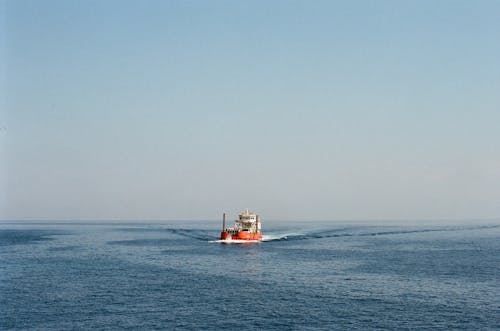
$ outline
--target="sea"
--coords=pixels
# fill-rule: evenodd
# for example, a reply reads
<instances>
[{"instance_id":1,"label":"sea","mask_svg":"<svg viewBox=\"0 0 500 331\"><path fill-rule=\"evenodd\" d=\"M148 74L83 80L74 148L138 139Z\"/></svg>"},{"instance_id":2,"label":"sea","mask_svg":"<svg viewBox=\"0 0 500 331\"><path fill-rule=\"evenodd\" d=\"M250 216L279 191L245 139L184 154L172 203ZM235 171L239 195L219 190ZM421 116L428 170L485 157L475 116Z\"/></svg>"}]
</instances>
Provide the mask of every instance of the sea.
<instances>
[{"instance_id":1,"label":"sea","mask_svg":"<svg viewBox=\"0 0 500 331\"><path fill-rule=\"evenodd\" d=\"M148 221L127 222L109 221L95 222L73 221L0 221L0 330L500 330L500 222L463 222L459 224L424 222L405 223L361 222L267 222L263 220L264 242L248 244L222 244L217 242L221 225L219 221Z\"/></svg>"}]
</instances>

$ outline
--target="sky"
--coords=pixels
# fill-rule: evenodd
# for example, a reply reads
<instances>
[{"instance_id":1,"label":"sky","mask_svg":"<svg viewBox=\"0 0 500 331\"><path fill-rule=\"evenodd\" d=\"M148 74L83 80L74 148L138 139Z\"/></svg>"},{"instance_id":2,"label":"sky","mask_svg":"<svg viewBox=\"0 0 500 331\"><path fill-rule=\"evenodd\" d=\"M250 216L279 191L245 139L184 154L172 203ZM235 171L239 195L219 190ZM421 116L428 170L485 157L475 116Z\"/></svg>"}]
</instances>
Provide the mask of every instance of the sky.
<instances>
[{"instance_id":1,"label":"sky","mask_svg":"<svg viewBox=\"0 0 500 331\"><path fill-rule=\"evenodd\" d=\"M258 212L264 220L377 220L500 219L500 1L188 1L52 1L0 0L0 220L217 220L224 211L234 215L245 208Z\"/></svg>"}]
</instances>

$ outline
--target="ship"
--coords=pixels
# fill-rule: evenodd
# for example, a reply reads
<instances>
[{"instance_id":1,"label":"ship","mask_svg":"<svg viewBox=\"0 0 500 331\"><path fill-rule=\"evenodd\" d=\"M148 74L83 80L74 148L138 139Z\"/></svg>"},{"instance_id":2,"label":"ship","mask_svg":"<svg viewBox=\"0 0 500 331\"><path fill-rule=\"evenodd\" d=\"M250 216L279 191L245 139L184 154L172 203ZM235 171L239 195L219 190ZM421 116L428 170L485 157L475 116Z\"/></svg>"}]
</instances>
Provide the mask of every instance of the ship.
<instances>
[{"instance_id":1,"label":"ship","mask_svg":"<svg viewBox=\"0 0 500 331\"><path fill-rule=\"evenodd\" d=\"M260 216L256 214L249 212L247 208L247 210L239 214L239 219L235 220L233 227L226 227L226 213L223 214L223 225L221 234L220 239L224 241L249 242L262 241L262 236Z\"/></svg>"}]
</instances>

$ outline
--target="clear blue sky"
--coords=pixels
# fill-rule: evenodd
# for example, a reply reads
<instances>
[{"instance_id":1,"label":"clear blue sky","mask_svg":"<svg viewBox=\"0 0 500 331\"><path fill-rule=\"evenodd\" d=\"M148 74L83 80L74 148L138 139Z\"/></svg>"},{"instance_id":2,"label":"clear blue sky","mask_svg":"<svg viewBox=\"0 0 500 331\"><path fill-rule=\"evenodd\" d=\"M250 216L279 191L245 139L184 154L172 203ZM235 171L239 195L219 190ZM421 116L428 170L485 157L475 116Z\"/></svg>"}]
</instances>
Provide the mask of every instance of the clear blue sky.
<instances>
[{"instance_id":1,"label":"clear blue sky","mask_svg":"<svg viewBox=\"0 0 500 331\"><path fill-rule=\"evenodd\" d=\"M500 217L500 1L65 1L4 1L0 1L0 151L0 219L216 219L224 211L236 212L247 207L260 213L264 219L463 219Z\"/></svg>"}]
</instances>

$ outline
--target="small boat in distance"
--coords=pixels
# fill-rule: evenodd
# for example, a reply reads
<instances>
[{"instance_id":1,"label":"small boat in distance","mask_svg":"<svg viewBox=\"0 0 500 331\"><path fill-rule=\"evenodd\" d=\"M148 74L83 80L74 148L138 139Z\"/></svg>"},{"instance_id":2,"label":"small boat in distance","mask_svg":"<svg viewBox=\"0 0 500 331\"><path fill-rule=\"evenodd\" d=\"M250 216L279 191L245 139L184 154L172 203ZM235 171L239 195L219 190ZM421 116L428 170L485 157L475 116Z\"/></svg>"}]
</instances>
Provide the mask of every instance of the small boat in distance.
<instances>
[{"instance_id":1,"label":"small boat in distance","mask_svg":"<svg viewBox=\"0 0 500 331\"><path fill-rule=\"evenodd\" d=\"M223 214L223 228L220 237L221 240L228 241L246 242L257 241L261 241L262 239L260 216L254 213L250 213L247 208L247 210L239 215L239 219L234 221L234 227L226 227L226 213Z\"/></svg>"}]
</instances>

